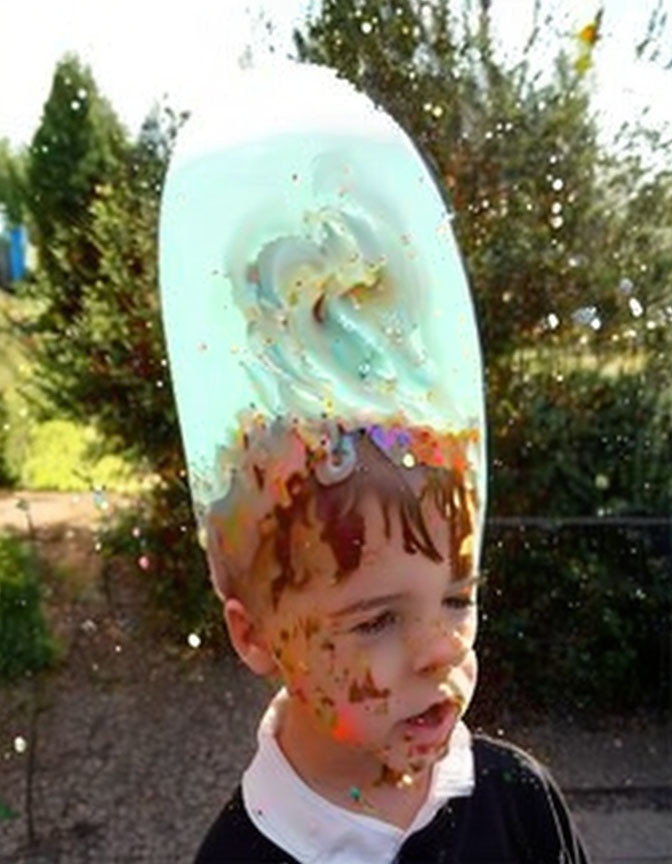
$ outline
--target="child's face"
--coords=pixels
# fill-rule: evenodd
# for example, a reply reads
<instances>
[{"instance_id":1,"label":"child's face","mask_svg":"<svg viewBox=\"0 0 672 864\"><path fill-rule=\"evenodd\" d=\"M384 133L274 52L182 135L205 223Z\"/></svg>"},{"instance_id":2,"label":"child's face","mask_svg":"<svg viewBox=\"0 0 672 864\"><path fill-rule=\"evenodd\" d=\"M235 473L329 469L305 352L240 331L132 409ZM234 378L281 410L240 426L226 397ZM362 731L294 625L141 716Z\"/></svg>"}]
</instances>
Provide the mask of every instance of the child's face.
<instances>
[{"instance_id":1,"label":"child's face","mask_svg":"<svg viewBox=\"0 0 672 864\"><path fill-rule=\"evenodd\" d=\"M364 501L365 538L360 567L340 582L335 581L336 562L329 546L320 540L321 523L314 519L311 525L294 524L291 557L297 568L306 568L308 579L304 589L284 591L274 612L269 612L264 625L265 633L291 697L292 710L299 712L313 735L322 737L325 747L341 746L367 751L394 774L416 776L444 754L452 729L472 697L476 676L476 661L473 649L477 626L474 580L455 582L448 552L448 526L429 503L423 507L426 524L444 560L437 563L419 553L409 554L404 548L401 524L395 508L390 508L391 534L386 537L380 504L373 498Z\"/></svg>"}]
</instances>

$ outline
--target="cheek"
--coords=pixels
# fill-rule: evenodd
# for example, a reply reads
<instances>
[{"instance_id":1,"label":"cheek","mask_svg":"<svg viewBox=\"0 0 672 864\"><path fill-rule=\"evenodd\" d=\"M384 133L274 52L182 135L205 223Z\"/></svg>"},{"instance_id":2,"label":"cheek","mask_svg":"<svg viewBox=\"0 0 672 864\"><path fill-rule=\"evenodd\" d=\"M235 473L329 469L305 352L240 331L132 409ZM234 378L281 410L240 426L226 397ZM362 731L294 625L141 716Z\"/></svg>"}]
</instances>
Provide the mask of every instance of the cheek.
<instances>
[{"instance_id":1,"label":"cheek","mask_svg":"<svg viewBox=\"0 0 672 864\"><path fill-rule=\"evenodd\" d=\"M460 664L451 669L447 679L441 686L442 693L451 698L458 704L460 715L464 714L474 694L477 676L477 659L474 651L470 650Z\"/></svg>"}]
</instances>

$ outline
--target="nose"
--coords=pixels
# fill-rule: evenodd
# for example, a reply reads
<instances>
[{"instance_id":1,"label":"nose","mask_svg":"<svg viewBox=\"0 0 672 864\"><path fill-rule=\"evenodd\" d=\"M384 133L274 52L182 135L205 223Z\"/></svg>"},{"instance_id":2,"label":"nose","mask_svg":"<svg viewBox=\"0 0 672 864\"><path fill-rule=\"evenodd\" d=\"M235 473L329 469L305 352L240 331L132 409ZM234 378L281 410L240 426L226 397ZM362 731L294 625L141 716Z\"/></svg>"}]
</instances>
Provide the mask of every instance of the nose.
<instances>
[{"instance_id":1,"label":"nose","mask_svg":"<svg viewBox=\"0 0 672 864\"><path fill-rule=\"evenodd\" d=\"M443 671L459 665L463 662L473 647L474 641L474 635L473 628L457 627L453 624L443 621L428 628L424 628L418 633L411 646L411 658L414 672L418 674L432 674Z\"/></svg>"}]
</instances>

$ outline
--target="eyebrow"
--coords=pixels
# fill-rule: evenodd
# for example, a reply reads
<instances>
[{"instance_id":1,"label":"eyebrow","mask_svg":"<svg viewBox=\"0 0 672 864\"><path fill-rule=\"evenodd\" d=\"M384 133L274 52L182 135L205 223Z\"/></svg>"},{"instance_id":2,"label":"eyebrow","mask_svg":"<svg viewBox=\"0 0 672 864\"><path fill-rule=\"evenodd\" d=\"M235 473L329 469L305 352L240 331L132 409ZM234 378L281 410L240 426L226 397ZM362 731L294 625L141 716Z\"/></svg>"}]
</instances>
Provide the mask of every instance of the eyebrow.
<instances>
[{"instance_id":1,"label":"eyebrow","mask_svg":"<svg viewBox=\"0 0 672 864\"><path fill-rule=\"evenodd\" d=\"M382 595L357 601L331 613L331 618L341 618L357 612L369 611L376 608L394 603L404 597L405 593L396 593L392 594Z\"/></svg>"},{"instance_id":2,"label":"eyebrow","mask_svg":"<svg viewBox=\"0 0 672 864\"><path fill-rule=\"evenodd\" d=\"M390 594L381 595L369 598L365 598L350 604L334 612L330 613L330 618L342 618L355 613L368 611L397 602L407 596L406 592L399 592ZM448 593L451 595L472 586L477 586L482 583L483 579L479 575L458 581L450 583Z\"/></svg>"}]
</instances>

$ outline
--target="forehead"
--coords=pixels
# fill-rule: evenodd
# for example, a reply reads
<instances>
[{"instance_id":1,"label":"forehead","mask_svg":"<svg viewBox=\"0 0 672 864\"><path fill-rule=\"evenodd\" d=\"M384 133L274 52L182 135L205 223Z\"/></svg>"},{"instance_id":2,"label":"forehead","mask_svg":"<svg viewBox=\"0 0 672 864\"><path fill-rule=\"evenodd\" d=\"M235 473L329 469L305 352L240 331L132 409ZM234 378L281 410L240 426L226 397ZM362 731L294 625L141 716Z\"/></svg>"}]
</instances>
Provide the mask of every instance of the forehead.
<instances>
[{"instance_id":1,"label":"forehead","mask_svg":"<svg viewBox=\"0 0 672 864\"><path fill-rule=\"evenodd\" d=\"M441 557L442 561L434 561L419 552L408 552L404 540L404 530L399 509L393 506L386 515L384 502L371 494L363 499L359 507L363 522L361 555L358 567L342 579L337 578L338 564L330 546L321 536L324 526L317 519L295 524L292 534L292 555L297 568L307 568L310 576L300 588L283 592L278 605L278 611L331 611L342 604L353 602L361 598L396 592L412 593L422 589L422 579L416 578L421 574L435 573L445 580L451 577L451 569L447 523L440 515L434 502L423 501L421 505L426 526Z\"/></svg>"}]
</instances>

